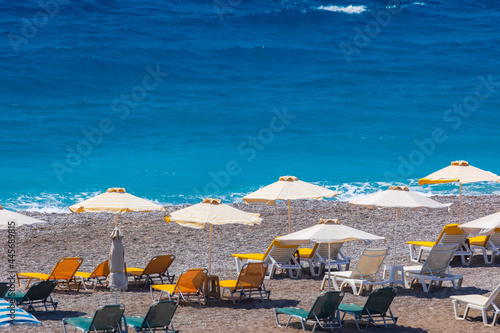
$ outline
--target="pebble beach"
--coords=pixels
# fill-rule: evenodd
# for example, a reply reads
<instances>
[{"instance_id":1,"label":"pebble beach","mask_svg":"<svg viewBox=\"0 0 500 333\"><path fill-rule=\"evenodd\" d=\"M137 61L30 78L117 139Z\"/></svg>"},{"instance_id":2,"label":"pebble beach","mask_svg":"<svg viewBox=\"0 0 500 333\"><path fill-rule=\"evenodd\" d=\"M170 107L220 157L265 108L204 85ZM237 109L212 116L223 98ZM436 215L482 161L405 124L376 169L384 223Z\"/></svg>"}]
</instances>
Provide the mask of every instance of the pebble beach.
<instances>
[{"instance_id":1,"label":"pebble beach","mask_svg":"<svg viewBox=\"0 0 500 333\"><path fill-rule=\"evenodd\" d=\"M182 332L300 332L300 322L293 322L288 329L276 325L272 309L279 307L300 307L309 310L320 291L321 277L311 277L308 268L303 268L300 279L290 279L285 272L266 282L266 286L271 292L270 300L243 300L240 305L233 305L227 296L221 300L210 300L206 306L181 302L174 318L174 327ZM114 215L102 213L70 214L23 213L46 221L48 223L17 227L16 232L16 270L49 273L58 259L68 256L78 256L84 258L80 271L89 272L109 255L110 243L109 235L114 227ZM432 198L442 203L452 203L450 212L435 212L424 210L404 211L394 232L395 213L392 209L372 210L332 200L324 201L295 201L291 203L292 232L314 225L321 218L335 218L345 225L385 237L388 242L376 241L369 247L388 246L392 249L384 263L392 262L393 235L396 235L396 264L411 265L406 240L435 240L445 224L459 221L459 196L441 196ZM493 265L486 265L478 252L471 267L462 266L458 257L450 265L452 274L462 274L464 278L461 290L454 290L448 282L426 294L418 284L409 290L397 285L397 295L391 308L398 321L394 332L498 332L498 327L483 326L480 311L472 311L470 320L464 321L455 320L449 295L487 294L500 283L500 263L498 259ZM157 213L128 213L118 216L118 224L124 236L125 258L128 267L144 267L151 258L160 254L174 254L176 258L169 271L177 276L189 268L208 267L209 230L198 230L164 222L165 212ZM214 227L212 257L212 274L218 275L220 279L235 279L237 275L232 253L264 252L274 237L287 234L288 227L286 203L279 203L275 206L248 206L244 204L233 204L236 208L260 214L264 221L258 226L227 225ZM59 304L56 313L41 313L35 315L42 323L41 327L19 326L9 330L13 332L63 332L62 318L77 316L91 316L99 305L114 304L114 293L102 287L94 291L69 292L56 289L52 296ZM144 316L152 302L149 288L136 287L130 279L129 290L118 294L118 303L125 305L126 316ZM463 200L463 223L498 211L500 196L465 196ZM355 264L365 245L357 242L343 244L343 253L352 258L351 267ZM347 290L343 302L363 305L368 296L355 296ZM357 329L351 318L346 317L342 332L353 332ZM0 275L3 282L8 278L7 265L1 265ZM1 243L6 263L7 241ZM166 206L168 213L184 206ZM0 236L7 240L7 231L1 230ZM385 331L380 328L370 327L368 331Z\"/></svg>"}]
</instances>

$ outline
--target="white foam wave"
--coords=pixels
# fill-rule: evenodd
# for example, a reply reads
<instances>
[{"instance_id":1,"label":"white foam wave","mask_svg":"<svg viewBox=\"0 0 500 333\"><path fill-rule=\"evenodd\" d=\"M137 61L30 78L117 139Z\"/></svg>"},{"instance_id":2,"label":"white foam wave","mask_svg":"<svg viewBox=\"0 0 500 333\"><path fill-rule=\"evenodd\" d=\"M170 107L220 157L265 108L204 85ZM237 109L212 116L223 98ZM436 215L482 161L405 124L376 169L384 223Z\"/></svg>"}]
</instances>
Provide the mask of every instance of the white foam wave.
<instances>
[{"instance_id":1,"label":"white foam wave","mask_svg":"<svg viewBox=\"0 0 500 333\"><path fill-rule=\"evenodd\" d=\"M321 6L316 9L321 10L322 10L334 12L341 12L349 14L360 14L366 11L368 7L361 5L355 6L351 5L347 6L342 6L331 5L327 6Z\"/></svg>"}]
</instances>

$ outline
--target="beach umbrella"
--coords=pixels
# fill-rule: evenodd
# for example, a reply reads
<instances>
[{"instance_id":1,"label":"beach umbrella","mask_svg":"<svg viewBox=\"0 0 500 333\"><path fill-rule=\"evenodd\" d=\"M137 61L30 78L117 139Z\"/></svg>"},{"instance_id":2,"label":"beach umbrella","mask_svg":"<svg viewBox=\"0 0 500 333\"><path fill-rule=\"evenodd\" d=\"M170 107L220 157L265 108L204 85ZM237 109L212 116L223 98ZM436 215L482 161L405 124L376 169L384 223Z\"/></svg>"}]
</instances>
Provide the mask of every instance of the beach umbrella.
<instances>
[{"instance_id":1,"label":"beach umbrella","mask_svg":"<svg viewBox=\"0 0 500 333\"><path fill-rule=\"evenodd\" d=\"M110 236L112 242L108 261L109 265L110 273L107 278L108 288L115 291L115 304L117 304L117 290L127 290L128 284L128 280L125 271L124 253L124 249L122 240L123 236L121 232L118 227L115 227Z\"/></svg>"},{"instance_id":2,"label":"beach umbrella","mask_svg":"<svg viewBox=\"0 0 500 333\"><path fill-rule=\"evenodd\" d=\"M0 327L7 327L17 325L33 325L40 326L41 322L37 320L34 316L21 309L14 304L5 300L0 298Z\"/></svg>"},{"instance_id":3,"label":"beach umbrella","mask_svg":"<svg viewBox=\"0 0 500 333\"><path fill-rule=\"evenodd\" d=\"M10 227L16 227L22 225L28 225L36 223L45 223L47 222L37 219L24 215L11 211L4 209L0 204L0 229L8 229L10 225Z\"/></svg>"},{"instance_id":4,"label":"beach umbrella","mask_svg":"<svg viewBox=\"0 0 500 333\"><path fill-rule=\"evenodd\" d=\"M500 177L492 172L486 171L470 165L467 161L460 160L451 162L451 165L437 171L423 178L418 180L419 185L428 184L434 184L455 182L459 182L460 218L460 223L462 223L462 184L478 182L500 182Z\"/></svg>"},{"instance_id":5,"label":"beach umbrella","mask_svg":"<svg viewBox=\"0 0 500 333\"><path fill-rule=\"evenodd\" d=\"M212 231L212 225L237 224L245 224L250 225L259 224L262 220L259 215L245 212L224 204L223 205L219 199L206 198L201 203L170 213L170 216L164 217L167 223L172 221L182 226L198 229L203 229L207 223L210 227L209 256L209 267L208 271L210 275L211 267Z\"/></svg>"},{"instance_id":6,"label":"beach umbrella","mask_svg":"<svg viewBox=\"0 0 500 333\"><path fill-rule=\"evenodd\" d=\"M390 186L387 190L375 193L349 202L352 205L358 205L373 209L394 208L396 209L396 215L394 227L394 254L393 263L395 266L396 252L397 230L398 218L400 211L404 209L414 209L423 208L433 210L449 210L449 204L442 204L438 202L414 192L409 191L408 187L398 186Z\"/></svg>"},{"instance_id":7,"label":"beach umbrella","mask_svg":"<svg viewBox=\"0 0 500 333\"><path fill-rule=\"evenodd\" d=\"M134 212L149 212L153 210L165 211L165 208L152 202L127 193L124 188L109 188L106 192L69 207L70 211L74 213L93 212L93 213L106 212L115 213L115 228L117 225L117 213Z\"/></svg>"},{"instance_id":8,"label":"beach umbrella","mask_svg":"<svg viewBox=\"0 0 500 333\"><path fill-rule=\"evenodd\" d=\"M500 228L500 212L498 212L460 225L459 226L464 232L472 234L480 234L493 235L496 228Z\"/></svg>"},{"instance_id":9,"label":"beach umbrella","mask_svg":"<svg viewBox=\"0 0 500 333\"><path fill-rule=\"evenodd\" d=\"M386 238L375 235L353 228L340 224L339 220L335 219L320 219L319 224L278 238L279 243L285 245L298 245L307 244L308 242L319 243L328 243L328 258L330 258L330 244L335 243L340 243L352 241L362 241L366 244L368 244L375 240L382 240ZM328 265L329 287L330 292L330 275L331 265Z\"/></svg>"},{"instance_id":10,"label":"beach umbrella","mask_svg":"<svg viewBox=\"0 0 500 333\"><path fill-rule=\"evenodd\" d=\"M321 200L324 198L331 198L337 195L337 192L312 184L300 180L296 177L292 176L281 176L277 182L273 183L243 197L243 200L248 204L261 205L274 205L277 200L288 200L288 210L289 232L290 234L291 230L290 200L305 199L310 199Z\"/></svg>"}]
</instances>

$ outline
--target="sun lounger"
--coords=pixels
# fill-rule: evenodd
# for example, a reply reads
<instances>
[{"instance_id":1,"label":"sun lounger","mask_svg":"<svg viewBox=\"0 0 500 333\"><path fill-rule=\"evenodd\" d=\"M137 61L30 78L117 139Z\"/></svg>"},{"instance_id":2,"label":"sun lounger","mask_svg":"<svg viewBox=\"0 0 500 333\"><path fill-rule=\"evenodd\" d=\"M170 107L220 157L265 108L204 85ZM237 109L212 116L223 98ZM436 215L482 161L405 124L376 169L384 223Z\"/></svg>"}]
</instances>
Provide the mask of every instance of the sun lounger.
<instances>
[{"instance_id":1,"label":"sun lounger","mask_svg":"<svg viewBox=\"0 0 500 333\"><path fill-rule=\"evenodd\" d=\"M223 280L219 282L220 288L222 288L222 297L225 290L229 290L233 304L236 304L234 297L234 294L239 293L238 304L240 303L242 296L249 298L257 293L262 301L266 295L269 300L270 291L267 291L264 282L268 266L266 263L260 262L262 263L249 263L245 264L240 272L237 280Z\"/></svg>"},{"instance_id":2,"label":"sun lounger","mask_svg":"<svg viewBox=\"0 0 500 333\"><path fill-rule=\"evenodd\" d=\"M65 318L62 320L65 333L67 333L66 325L71 325L75 327L75 333L77 328L78 329L85 333L90 332L122 332L120 322L125 309L123 305L108 305L104 306L100 306L96 311L93 317L81 317Z\"/></svg>"},{"instance_id":3,"label":"sun lounger","mask_svg":"<svg viewBox=\"0 0 500 333\"><path fill-rule=\"evenodd\" d=\"M151 296L154 302L153 290L160 291L160 294L158 299L160 302L163 292L167 294L170 301L173 297L181 299L187 302L192 298L196 298L199 304L201 305L201 299L206 300L203 290L203 283L207 275L207 269L198 268L196 269L190 269L183 273L179 276L175 285L171 284L158 284L150 286Z\"/></svg>"},{"instance_id":4,"label":"sun lounger","mask_svg":"<svg viewBox=\"0 0 500 333\"><path fill-rule=\"evenodd\" d=\"M72 282L77 291L78 291L80 287L80 282L79 284L74 276L83 261L83 259L79 257L66 257L59 260L54 267L50 274L36 273L32 272L18 273L17 274L18 285L20 286L20 279L28 279L26 287L27 289L33 279L41 281L54 280L58 281L58 285L60 288L62 284L66 285L69 291L71 291L71 284Z\"/></svg>"},{"instance_id":5,"label":"sun lounger","mask_svg":"<svg viewBox=\"0 0 500 333\"><path fill-rule=\"evenodd\" d=\"M482 311L483 324L488 325L488 321L487 312L491 310L494 312L493 319L491 326L495 326L497 322L500 317L500 283L488 297L480 295L471 295L449 296L451 297L454 310L455 318L459 320L465 320L467 317L470 309L476 309ZM458 304L464 305L466 306L465 311L463 317L460 317L458 313Z\"/></svg>"},{"instance_id":6,"label":"sun lounger","mask_svg":"<svg viewBox=\"0 0 500 333\"><path fill-rule=\"evenodd\" d=\"M500 228L496 228L494 235L489 235L472 237L468 238L468 239L473 256L476 249L482 251L484 260L486 264L493 264L495 259L495 255L500 255ZM488 259L487 251L491 251L490 259Z\"/></svg>"},{"instance_id":7,"label":"sun lounger","mask_svg":"<svg viewBox=\"0 0 500 333\"><path fill-rule=\"evenodd\" d=\"M282 308L274 309L275 318L278 326L281 327L278 317L278 315L283 314L289 316L286 326L287 328L292 318L296 318L300 320L304 333L306 330L305 323L313 323L313 327L312 332L314 333L317 325L324 329L329 329L333 331L334 328L342 329L342 322L340 321L338 308L344 296L344 292L339 291L322 292L317 298L315 302L309 311L298 308Z\"/></svg>"},{"instance_id":8,"label":"sun lounger","mask_svg":"<svg viewBox=\"0 0 500 333\"><path fill-rule=\"evenodd\" d=\"M126 268L128 277L133 275L136 286L138 286L138 282L144 279L145 281L145 287L150 284L154 284L153 277L158 277L163 285L164 282L162 277L166 277L170 283L173 283L175 275L169 275L168 270L175 258L175 255L161 255L155 257L151 259L144 269L131 267Z\"/></svg>"},{"instance_id":9,"label":"sun lounger","mask_svg":"<svg viewBox=\"0 0 500 333\"><path fill-rule=\"evenodd\" d=\"M10 283L4 282L0 282L0 298L3 298L4 296L11 287L12 284Z\"/></svg>"},{"instance_id":10,"label":"sun lounger","mask_svg":"<svg viewBox=\"0 0 500 333\"><path fill-rule=\"evenodd\" d=\"M335 290L344 290L345 286L350 286L354 294L360 295L366 287L370 292L374 285L384 285L389 283L388 279L384 281L380 275L380 268L386 256L389 249L387 248L366 248L352 271L336 271L329 274ZM328 273L326 273L322 281L321 289L323 289L328 281Z\"/></svg>"},{"instance_id":11,"label":"sun lounger","mask_svg":"<svg viewBox=\"0 0 500 333\"><path fill-rule=\"evenodd\" d=\"M422 256L425 251L429 252L434 245L447 245L458 244L457 250L455 251L454 256L461 256L462 265L470 265L471 262L472 252L466 243L467 235L459 228L459 224L448 224L443 229L435 242L427 241L409 241L405 242L409 245L410 251L410 257L411 261L419 263L423 260ZM469 260L466 260L466 256L469 256Z\"/></svg>"},{"instance_id":12,"label":"sun lounger","mask_svg":"<svg viewBox=\"0 0 500 333\"><path fill-rule=\"evenodd\" d=\"M295 253L300 245L281 245L275 238L264 254L259 253L241 254L233 254L232 256L235 258L237 271L239 273L244 263L249 262L267 262L270 266L266 278L271 278L274 276L275 270L279 268L288 270L290 278L298 278L301 270L301 266L297 261L295 257ZM297 271L295 276L292 271Z\"/></svg>"},{"instance_id":13,"label":"sun lounger","mask_svg":"<svg viewBox=\"0 0 500 333\"><path fill-rule=\"evenodd\" d=\"M361 330L359 324L358 320L362 319L367 321L364 329L365 331L367 329L369 324L372 323L377 326L379 323L383 323L384 327L388 327L388 322L392 324L394 329L398 318L393 316L390 306L396 294L396 288L381 288L373 291L368 298L364 306L353 304L339 304L339 310L344 313L342 317L342 322L344 322L344 317L348 314L353 315L358 330Z\"/></svg>"},{"instance_id":14,"label":"sun lounger","mask_svg":"<svg viewBox=\"0 0 500 333\"><path fill-rule=\"evenodd\" d=\"M126 321L128 326L134 328L136 333L143 332L156 332L157 329L166 330L163 332L172 332L174 333L179 332L174 329L172 321L173 317L178 305L175 301L162 301L158 302L154 302L150 307L145 317L126 317ZM171 330L168 328L171 326Z\"/></svg>"},{"instance_id":15,"label":"sun lounger","mask_svg":"<svg viewBox=\"0 0 500 333\"><path fill-rule=\"evenodd\" d=\"M434 245L431 250L424 264L415 266L405 266L403 267L406 279L407 288L411 288L415 281L419 281L423 288L423 292L429 292L434 284L441 286L443 282L450 281L455 289L460 289L463 279L463 275L454 275L449 272L449 264L452 259L457 246L457 244L452 245ZM430 281L427 285L426 281Z\"/></svg>"},{"instance_id":16,"label":"sun lounger","mask_svg":"<svg viewBox=\"0 0 500 333\"><path fill-rule=\"evenodd\" d=\"M336 265L338 270L342 270L342 265L345 265L345 270L349 270L350 260L351 258L345 256L341 250L343 243L336 243L330 244L330 258L328 258L328 243L316 243L312 249L308 248L300 248L298 249L301 267L306 261L310 268L311 276L319 276L323 270Z\"/></svg>"},{"instance_id":17,"label":"sun lounger","mask_svg":"<svg viewBox=\"0 0 500 333\"><path fill-rule=\"evenodd\" d=\"M15 301L18 306L28 303L28 311L32 311L37 312L37 308L44 308L48 312L49 310L47 305L52 306L53 310L51 311L56 311L57 305L58 303L53 301L51 294L54 289L57 285L57 281L53 280L49 280L47 281L43 281L33 284L26 293L18 291L13 291L15 292L8 291L3 298L9 301Z\"/></svg>"},{"instance_id":18,"label":"sun lounger","mask_svg":"<svg viewBox=\"0 0 500 333\"><path fill-rule=\"evenodd\" d=\"M106 279L110 272L109 268L108 259L99 264L91 273L85 272L81 272L77 271L75 274L75 277L80 280L86 290L88 291L87 284L93 285L94 291L98 284L105 287L104 281L105 283Z\"/></svg>"}]
</instances>

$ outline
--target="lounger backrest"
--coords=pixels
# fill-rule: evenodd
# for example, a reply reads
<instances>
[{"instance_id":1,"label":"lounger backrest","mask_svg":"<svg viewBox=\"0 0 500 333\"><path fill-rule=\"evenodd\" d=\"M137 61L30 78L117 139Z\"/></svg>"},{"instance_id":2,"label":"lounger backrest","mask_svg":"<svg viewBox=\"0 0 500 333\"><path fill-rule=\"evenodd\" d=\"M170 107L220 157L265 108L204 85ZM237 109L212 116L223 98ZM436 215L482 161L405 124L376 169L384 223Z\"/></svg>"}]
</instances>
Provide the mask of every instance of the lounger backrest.
<instances>
[{"instance_id":1,"label":"lounger backrest","mask_svg":"<svg viewBox=\"0 0 500 333\"><path fill-rule=\"evenodd\" d=\"M102 277L107 277L110 273L109 265L108 260L106 260L99 264L92 272L90 276L91 278Z\"/></svg>"},{"instance_id":2,"label":"lounger backrest","mask_svg":"<svg viewBox=\"0 0 500 333\"><path fill-rule=\"evenodd\" d=\"M202 285L207 275L207 270L202 268L198 268L196 269L191 269L181 274L178 279L175 287L174 292L179 292L179 288L182 293L191 292L195 293L199 291L202 287Z\"/></svg>"},{"instance_id":3,"label":"lounger backrest","mask_svg":"<svg viewBox=\"0 0 500 333\"><path fill-rule=\"evenodd\" d=\"M495 228L495 232L492 236L491 234L489 240L495 247L500 248L500 228Z\"/></svg>"},{"instance_id":4,"label":"lounger backrest","mask_svg":"<svg viewBox=\"0 0 500 333\"><path fill-rule=\"evenodd\" d=\"M66 257L59 260L56 264L49 276L49 279L63 279L67 280L72 278L82 263L83 259L79 257Z\"/></svg>"},{"instance_id":5,"label":"lounger backrest","mask_svg":"<svg viewBox=\"0 0 500 333\"><path fill-rule=\"evenodd\" d=\"M355 267L353 270L352 278L356 278L369 279L376 276L388 252L388 248L366 248L363 252Z\"/></svg>"},{"instance_id":6,"label":"lounger backrest","mask_svg":"<svg viewBox=\"0 0 500 333\"><path fill-rule=\"evenodd\" d=\"M30 288L26 293L23 300L42 300L48 297L52 292L57 285L57 281L55 280L46 280L48 281L43 281L33 284Z\"/></svg>"},{"instance_id":7,"label":"lounger backrest","mask_svg":"<svg viewBox=\"0 0 500 333\"><path fill-rule=\"evenodd\" d=\"M97 309L92 319L90 326L90 330L113 330L117 327L120 320L123 314L125 309L123 305L105 305L107 306L102 306Z\"/></svg>"},{"instance_id":8,"label":"lounger backrest","mask_svg":"<svg viewBox=\"0 0 500 333\"><path fill-rule=\"evenodd\" d=\"M300 245L282 245L276 240L274 240L270 248L266 252L264 256L264 261L266 262L271 261L271 257L277 262L287 262L291 260Z\"/></svg>"},{"instance_id":9,"label":"lounger backrest","mask_svg":"<svg viewBox=\"0 0 500 333\"><path fill-rule=\"evenodd\" d=\"M307 319L314 319L316 318L321 319L328 318L334 316L345 294L341 291L330 291L328 292L324 292L319 295L316 300L308 314Z\"/></svg>"},{"instance_id":10,"label":"lounger backrest","mask_svg":"<svg viewBox=\"0 0 500 333\"><path fill-rule=\"evenodd\" d=\"M396 288L382 288L373 291L370 295L366 302L362 311L362 315L366 315L369 313L373 315L376 314L385 314L389 308L396 294Z\"/></svg>"},{"instance_id":11,"label":"lounger backrest","mask_svg":"<svg viewBox=\"0 0 500 333\"><path fill-rule=\"evenodd\" d=\"M457 244L453 244L451 245L434 245L431 250L421 270L420 274L429 274L433 275L444 272L448 269L449 264L452 259L457 248Z\"/></svg>"},{"instance_id":12,"label":"lounger backrest","mask_svg":"<svg viewBox=\"0 0 500 333\"><path fill-rule=\"evenodd\" d=\"M147 313L141 326L141 328L149 328L168 327L172 319L177 308L177 305L175 301L160 301L152 304Z\"/></svg>"},{"instance_id":13,"label":"lounger backrest","mask_svg":"<svg viewBox=\"0 0 500 333\"><path fill-rule=\"evenodd\" d=\"M336 259L338 256L343 243L330 243L330 258L328 258L328 248L329 244L327 243L320 243L318 247L317 252L323 259L327 260L332 259Z\"/></svg>"},{"instance_id":14,"label":"lounger backrest","mask_svg":"<svg viewBox=\"0 0 500 333\"><path fill-rule=\"evenodd\" d=\"M499 308L500 308L500 283L492 292L489 297L486 303L487 308L488 307L493 303Z\"/></svg>"},{"instance_id":15,"label":"lounger backrest","mask_svg":"<svg viewBox=\"0 0 500 333\"><path fill-rule=\"evenodd\" d=\"M175 258L175 256L173 255L162 255L154 257L150 262L149 262L143 272L147 272L149 274L161 274L165 272L170 266Z\"/></svg>"},{"instance_id":16,"label":"lounger backrest","mask_svg":"<svg viewBox=\"0 0 500 333\"><path fill-rule=\"evenodd\" d=\"M236 285L236 289L240 288L247 289L259 288L262 284L265 278L268 268L268 264L263 262L259 262L255 263L249 263L245 264L240 272Z\"/></svg>"},{"instance_id":17,"label":"lounger backrest","mask_svg":"<svg viewBox=\"0 0 500 333\"><path fill-rule=\"evenodd\" d=\"M459 244L463 244L467 238L467 234L462 231L463 230L458 227L460 225L458 224L449 224L444 227L440 236L436 242L438 244L442 245Z\"/></svg>"},{"instance_id":18,"label":"lounger backrest","mask_svg":"<svg viewBox=\"0 0 500 333\"><path fill-rule=\"evenodd\" d=\"M10 289L11 283L0 282L0 298L3 298L7 291Z\"/></svg>"}]
</instances>

